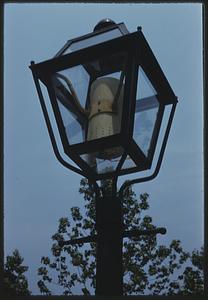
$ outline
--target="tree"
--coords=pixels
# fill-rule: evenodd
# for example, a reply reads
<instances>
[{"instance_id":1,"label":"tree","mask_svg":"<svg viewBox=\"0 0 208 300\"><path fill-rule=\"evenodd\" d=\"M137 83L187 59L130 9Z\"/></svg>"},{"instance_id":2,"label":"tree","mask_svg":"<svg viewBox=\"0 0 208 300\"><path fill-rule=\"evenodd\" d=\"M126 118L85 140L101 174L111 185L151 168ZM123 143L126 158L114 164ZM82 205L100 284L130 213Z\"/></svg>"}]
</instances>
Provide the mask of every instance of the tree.
<instances>
[{"instance_id":1,"label":"tree","mask_svg":"<svg viewBox=\"0 0 208 300\"><path fill-rule=\"evenodd\" d=\"M8 296L26 296L31 294L31 293L28 288L28 282L24 274L28 269L28 267L23 265L22 264L24 260L20 255L19 251L16 249L13 251L13 255L9 256L9 254L6 258L6 261L4 265L4 294Z\"/></svg>"},{"instance_id":2,"label":"tree","mask_svg":"<svg viewBox=\"0 0 208 300\"><path fill-rule=\"evenodd\" d=\"M123 245L123 287L124 295L184 295L195 294L199 295L203 294L203 249L190 253L183 250L179 240L173 240L169 246L159 245L156 236L141 236L136 238L124 238ZM47 295L51 295L51 291L48 286L55 284L62 288L63 295L82 294L87 295L93 293L95 288L96 248L96 243L69 245L60 248L59 242L62 241L96 234L95 225L95 198L94 191L85 179L82 179L79 192L84 196L85 204L85 209L82 213L79 207L71 207L71 216L72 222L66 217L60 219L57 232L52 236L53 244L51 249L52 257L44 256L41 260L41 267L37 270L40 277L38 284L41 293ZM123 213L125 230L138 229L144 230L157 228L152 223L152 218L145 213L149 207L148 200L150 196L146 193L140 195L138 199L130 186L125 192L123 196ZM103 187L105 190L109 188L109 182L105 181Z\"/></svg>"}]
</instances>

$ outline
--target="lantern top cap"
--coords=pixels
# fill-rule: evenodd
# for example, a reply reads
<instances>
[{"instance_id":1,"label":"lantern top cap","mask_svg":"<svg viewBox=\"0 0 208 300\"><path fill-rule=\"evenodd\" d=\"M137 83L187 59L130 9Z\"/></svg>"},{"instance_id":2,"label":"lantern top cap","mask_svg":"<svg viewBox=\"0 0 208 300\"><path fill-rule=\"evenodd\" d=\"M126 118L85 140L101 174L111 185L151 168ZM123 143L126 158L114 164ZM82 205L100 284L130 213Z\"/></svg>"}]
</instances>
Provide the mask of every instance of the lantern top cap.
<instances>
[{"instance_id":1,"label":"lantern top cap","mask_svg":"<svg viewBox=\"0 0 208 300\"><path fill-rule=\"evenodd\" d=\"M93 31L95 32L96 31L104 28L109 26L116 25L116 23L112 20L110 18L107 18L103 19L97 23L97 25L95 26Z\"/></svg>"}]
</instances>

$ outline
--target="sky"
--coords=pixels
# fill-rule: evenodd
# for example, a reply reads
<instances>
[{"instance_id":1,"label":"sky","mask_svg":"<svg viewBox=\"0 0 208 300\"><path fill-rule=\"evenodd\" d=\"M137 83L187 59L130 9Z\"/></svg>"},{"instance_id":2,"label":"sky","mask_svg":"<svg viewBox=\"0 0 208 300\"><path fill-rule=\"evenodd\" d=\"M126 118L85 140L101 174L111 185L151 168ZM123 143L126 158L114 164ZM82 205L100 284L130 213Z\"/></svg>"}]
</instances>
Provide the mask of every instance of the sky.
<instances>
[{"instance_id":1,"label":"sky","mask_svg":"<svg viewBox=\"0 0 208 300\"><path fill-rule=\"evenodd\" d=\"M130 32L135 32L138 26L142 26L142 30L173 90L179 100L160 172L154 180L132 187L138 195L146 191L150 196L150 209L148 214L152 216L154 225L167 227L167 235L158 237L159 242L166 244L173 239L180 239L185 250L199 249L203 243L203 110L202 35L202 4L115 4L41 3L33 4L6 4L4 22L4 184L4 213L5 255L11 254L16 247L29 267L27 274L30 287L34 294L38 294L36 269L40 266L40 258L49 254L52 243L50 238L56 231L59 217L68 217L72 206L84 207L84 201L78 191L81 177L67 169L58 162L54 155L29 66L31 61L40 62L53 57L67 40L91 32L96 24L102 19L108 17L117 23L124 22ZM119 178L120 185L127 179L137 178L142 175L138 173Z\"/></svg>"}]
</instances>

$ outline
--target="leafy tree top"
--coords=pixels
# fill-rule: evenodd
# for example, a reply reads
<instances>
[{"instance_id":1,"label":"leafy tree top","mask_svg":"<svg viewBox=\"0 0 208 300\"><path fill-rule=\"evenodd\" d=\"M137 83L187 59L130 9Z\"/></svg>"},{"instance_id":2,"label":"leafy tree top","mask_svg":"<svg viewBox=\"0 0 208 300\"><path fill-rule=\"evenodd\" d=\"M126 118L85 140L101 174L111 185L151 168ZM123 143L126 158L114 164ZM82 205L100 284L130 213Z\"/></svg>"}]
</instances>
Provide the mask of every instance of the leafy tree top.
<instances>
[{"instance_id":1,"label":"leafy tree top","mask_svg":"<svg viewBox=\"0 0 208 300\"><path fill-rule=\"evenodd\" d=\"M6 261L4 265L4 294L8 296L27 296L31 294L31 293L28 288L28 282L24 273L28 270L28 266L26 266L22 264L24 260L17 249L15 249L12 255L8 255L6 258Z\"/></svg>"},{"instance_id":2,"label":"leafy tree top","mask_svg":"<svg viewBox=\"0 0 208 300\"><path fill-rule=\"evenodd\" d=\"M195 294L199 295L203 294L203 249L191 253L184 251L179 240L174 240L168 245L159 245L156 236L140 236L136 238L124 238L123 243L123 289L124 295L186 295ZM93 294L95 289L96 261L96 243L69 245L60 248L59 242L61 241L83 237L96 234L95 223L95 196L93 188L89 185L87 180L82 179L79 192L83 195L85 202L85 209L82 213L79 207L72 207L70 221L68 217L60 218L57 232L52 236L53 244L51 250L51 256L46 256L42 257L41 262L42 266L37 270L40 277L38 284L41 293L47 295L52 294L51 289L55 286L59 286L60 292L65 295L82 294L86 295ZM123 218L125 230L138 229L143 230L156 228L153 224L153 220L147 213L149 206L149 195L146 193L141 194L138 199L131 186L125 190L122 201L123 203ZM110 193L110 182L105 180L102 184L102 194Z\"/></svg>"}]
</instances>

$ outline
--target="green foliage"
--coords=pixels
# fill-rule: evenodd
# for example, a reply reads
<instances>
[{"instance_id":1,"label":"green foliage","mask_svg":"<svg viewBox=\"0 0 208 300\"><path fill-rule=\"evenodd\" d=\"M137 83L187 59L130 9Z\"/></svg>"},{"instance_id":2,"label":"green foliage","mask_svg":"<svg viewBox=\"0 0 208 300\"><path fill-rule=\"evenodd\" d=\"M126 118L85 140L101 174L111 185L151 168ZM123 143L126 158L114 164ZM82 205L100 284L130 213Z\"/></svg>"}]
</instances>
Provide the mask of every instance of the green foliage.
<instances>
[{"instance_id":1,"label":"green foliage","mask_svg":"<svg viewBox=\"0 0 208 300\"><path fill-rule=\"evenodd\" d=\"M24 274L28 269L28 267L23 265L22 264L24 260L20 255L19 250L15 249L12 256L7 255L9 256L6 257L6 261L4 265L4 294L8 296L17 296L15 295L22 296L26 296L31 294L31 293L28 288L28 282Z\"/></svg>"},{"instance_id":2,"label":"green foliage","mask_svg":"<svg viewBox=\"0 0 208 300\"><path fill-rule=\"evenodd\" d=\"M192 294L203 295L203 249L189 253L183 250L180 241L176 240L171 241L170 246L158 245L157 236L140 236L135 238L124 238L123 243L123 270L124 274L123 281L123 289L124 295L187 295ZM62 288L62 293L65 295L77 294L79 288L79 294L87 295L94 292L95 286L96 256L96 243L72 245L65 245L62 249L59 245L59 241L67 240L96 234L95 225L95 195L92 188L88 183L84 178L81 183L79 192L84 196L85 204L84 214L78 207L71 208L71 213L72 225L66 217L59 220L58 231L51 237L54 242L51 249L52 253L52 257L42 257L41 261L42 265L38 270L38 273L41 278L38 283L41 293L45 295L50 295L49 285L57 285ZM125 192L123 196L123 210L124 226L125 230L138 229L142 230L155 228L152 222L152 218L147 214L149 207L149 195L146 193L140 195L139 200L130 186ZM110 180L102 182L102 194L104 195L111 192Z\"/></svg>"}]
</instances>

